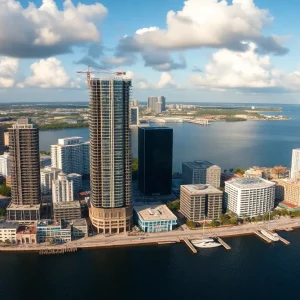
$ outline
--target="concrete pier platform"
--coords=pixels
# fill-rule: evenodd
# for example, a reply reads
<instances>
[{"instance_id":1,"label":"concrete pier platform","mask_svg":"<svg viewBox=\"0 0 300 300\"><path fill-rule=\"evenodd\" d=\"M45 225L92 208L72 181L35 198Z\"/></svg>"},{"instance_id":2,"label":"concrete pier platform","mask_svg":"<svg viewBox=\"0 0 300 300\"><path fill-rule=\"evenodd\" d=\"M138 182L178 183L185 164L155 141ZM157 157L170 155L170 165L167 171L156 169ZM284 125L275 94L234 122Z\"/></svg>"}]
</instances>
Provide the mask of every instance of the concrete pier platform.
<instances>
[{"instance_id":1,"label":"concrete pier platform","mask_svg":"<svg viewBox=\"0 0 300 300\"><path fill-rule=\"evenodd\" d=\"M290 245L290 242L283 238L284 237L279 236L280 241L284 243L286 245Z\"/></svg>"},{"instance_id":2,"label":"concrete pier platform","mask_svg":"<svg viewBox=\"0 0 300 300\"><path fill-rule=\"evenodd\" d=\"M269 243L273 242L271 240L262 234L257 230L254 230L254 233L259 237L265 241L265 242Z\"/></svg>"},{"instance_id":3,"label":"concrete pier platform","mask_svg":"<svg viewBox=\"0 0 300 300\"><path fill-rule=\"evenodd\" d=\"M197 252L196 248L194 247L190 241L186 238L183 239L183 240L193 253L196 254Z\"/></svg>"},{"instance_id":4,"label":"concrete pier platform","mask_svg":"<svg viewBox=\"0 0 300 300\"><path fill-rule=\"evenodd\" d=\"M219 237L217 237L217 239L222 246L227 250L231 250L231 248L224 240Z\"/></svg>"}]
</instances>

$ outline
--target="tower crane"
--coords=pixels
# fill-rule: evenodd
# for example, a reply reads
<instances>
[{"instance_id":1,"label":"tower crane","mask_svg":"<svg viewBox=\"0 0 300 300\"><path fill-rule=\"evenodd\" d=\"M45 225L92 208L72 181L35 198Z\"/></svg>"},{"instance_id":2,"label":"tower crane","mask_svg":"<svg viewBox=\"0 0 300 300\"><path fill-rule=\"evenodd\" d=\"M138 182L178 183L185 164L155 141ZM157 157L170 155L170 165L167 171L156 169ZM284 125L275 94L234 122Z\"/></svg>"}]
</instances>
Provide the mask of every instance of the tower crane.
<instances>
[{"instance_id":1,"label":"tower crane","mask_svg":"<svg viewBox=\"0 0 300 300\"><path fill-rule=\"evenodd\" d=\"M126 72L116 71L117 72L106 70L92 70L90 66L91 65L89 65L87 70L83 71L84 70L79 70L76 72L82 74L82 73L86 74L87 78L87 88L90 89L91 87L90 83L91 79L91 74L98 73L108 74L118 76L126 75Z\"/></svg>"}]
</instances>

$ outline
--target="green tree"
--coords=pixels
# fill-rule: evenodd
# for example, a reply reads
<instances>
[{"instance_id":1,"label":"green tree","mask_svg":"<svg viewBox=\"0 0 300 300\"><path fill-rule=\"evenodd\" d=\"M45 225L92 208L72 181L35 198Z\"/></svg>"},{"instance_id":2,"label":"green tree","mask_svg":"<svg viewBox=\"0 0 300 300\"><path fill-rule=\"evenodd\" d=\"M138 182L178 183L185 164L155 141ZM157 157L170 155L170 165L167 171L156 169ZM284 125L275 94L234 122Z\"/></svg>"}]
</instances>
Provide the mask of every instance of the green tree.
<instances>
[{"instance_id":1,"label":"green tree","mask_svg":"<svg viewBox=\"0 0 300 300\"><path fill-rule=\"evenodd\" d=\"M211 221L211 223L209 225L213 227L216 227L220 224L215 220Z\"/></svg>"},{"instance_id":2,"label":"green tree","mask_svg":"<svg viewBox=\"0 0 300 300\"><path fill-rule=\"evenodd\" d=\"M0 216L5 216L6 215L6 211L5 208L0 208Z\"/></svg>"},{"instance_id":3,"label":"green tree","mask_svg":"<svg viewBox=\"0 0 300 300\"><path fill-rule=\"evenodd\" d=\"M176 200L171 202L170 202L167 204L168 208L172 210L176 210L176 211L180 209L180 200Z\"/></svg>"},{"instance_id":4,"label":"green tree","mask_svg":"<svg viewBox=\"0 0 300 300\"><path fill-rule=\"evenodd\" d=\"M4 184L0 186L0 195L8 197L12 196L11 195L11 188L7 186Z\"/></svg>"},{"instance_id":5,"label":"green tree","mask_svg":"<svg viewBox=\"0 0 300 300\"><path fill-rule=\"evenodd\" d=\"M188 220L187 219L186 224L189 228L195 228L196 227L196 223L192 221Z\"/></svg>"},{"instance_id":6,"label":"green tree","mask_svg":"<svg viewBox=\"0 0 300 300\"><path fill-rule=\"evenodd\" d=\"M138 178L138 158L132 158L132 179L135 180Z\"/></svg>"},{"instance_id":7,"label":"green tree","mask_svg":"<svg viewBox=\"0 0 300 300\"><path fill-rule=\"evenodd\" d=\"M240 168L235 168L234 171L234 173L238 174L242 174L242 176L245 172L245 170Z\"/></svg>"}]
</instances>

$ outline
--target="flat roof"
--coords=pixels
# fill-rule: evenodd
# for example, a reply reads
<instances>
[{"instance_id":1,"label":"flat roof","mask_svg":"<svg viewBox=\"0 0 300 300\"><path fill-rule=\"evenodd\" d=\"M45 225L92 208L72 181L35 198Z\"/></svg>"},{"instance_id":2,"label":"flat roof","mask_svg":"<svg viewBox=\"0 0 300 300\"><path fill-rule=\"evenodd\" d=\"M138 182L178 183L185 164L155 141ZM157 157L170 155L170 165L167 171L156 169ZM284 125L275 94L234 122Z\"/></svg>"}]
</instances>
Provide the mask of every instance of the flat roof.
<instances>
[{"instance_id":1,"label":"flat roof","mask_svg":"<svg viewBox=\"0 0 300 300\"><path fill-rule=\"evenodd\" d=\"M194 169L199 169L208 168L214 166L220 167L218 166L217 165L205 160L195 160L197 161L189 162L183 162L182 165L186 165L193 168Z\"/></svg>"},{"instance_id":2,"label":"flat roof","mask_svg":"<svg viewBox=\"0 0 300 300\"><path fill-rule=\"evenodd\" d=\"M30 210L34 211L35 210L39 210L40 208L40 204L34 205L18 205L11 202L8 207L7 209L10 210Z\"/></svg>"},{"instance_id":3,"label":"flat roof","mask_svg":"<svg viewBox=\"0 0 300 300\"><path fill-rule=\"evenodd\" d=\"M183 189L187 190L191 195L197 195L216 194L222 194L224 193L220 190L209 184L191 184L187 185L181 185L180 188Z\"/></svg>"},{"instance_id":4,"label":"flat roof","mask_svg":"<svg viewBox=\"0 0 300 300\"><path fill-rule=\"evenodd\" d=\"M17 229L19 227L19 223L15 222L10 222L2 221L4 222L0 222L0 229Z\"/></svg>"},{"instance_id":5,"label":"flat roof","mask_svg":"<svg viewBox=\"0 0 300 300\"><path fill-rule=\"evenodd\" d=\"M17 231L18 234L35 234L37 233L37 229L35 225L31 225L25 226L27 225L22 225L21 227L20 225Z\"/></svg>"},{"instance_id":6,"label":"flat roof","mask_svg":"<svg viewBox=\"0 0 300 300\"><path fill-rule=\"evenodd\" d=\"M297 205L284 201L283 201L279 203L283 205L294 209L298 207Z\"/></svg>"},{"instance_id":7,"label":"flat roof","mask_svg":"<svg viewBox=\"0 0 300 300\"><path fill-rule=\"evenodd\" d=\"M53 206L54 209L58 209L73 208L80 208L81 206L80 207L80 202L78 201L70 201L66 202L62 202L54 203Z\"/></svg>"},{"instance_id":8,"label":"flat roof","mask_svg":"<svg viewBox=\"0 0 300 300\"><path fill-rule=\"evenodd\" d=\"M265 188L270 187L275 185L275 182L273 182L266 180L262 178L235 178L231 180L225 182L225 186L229 184L236 187L240 189Z\"/></svg>"},{"instance_id":9,"label":"flat roof","mask_svg":"<svg viewBox=\"0 0 300 300\"><path fill-rule=\"evenodd\" d=\"M87 226L87 222L85 218L80 218L82 219L76 219L72 220L73 227L74 226Z\"/></svg>"},{"instance_id":10,"label":"flat roof","mask_svg":"<svg viewBox=\"0 0 300 300\"><path fill-rule=\"evenodd\" d=\"M139 126L139 129L148 130L146 131L157 130L173 130L173 129L169 127L162 126L158 127L160 126L152 126L154 127L148 126L150 127Z\"/></svg>"},{"instance_id":11,"label":"flat roof","mask_svg":"<svg viewBox=\"0 0 300 300\"><path fill-rule=\"evenodd\" d=\"M170 220L177 220L177 218L166 205L160 204L158 205L147 205L135 206L133 207L137 214L138 214L139 218L145 221L149 221Z\"/></svg>"}]
</instances>

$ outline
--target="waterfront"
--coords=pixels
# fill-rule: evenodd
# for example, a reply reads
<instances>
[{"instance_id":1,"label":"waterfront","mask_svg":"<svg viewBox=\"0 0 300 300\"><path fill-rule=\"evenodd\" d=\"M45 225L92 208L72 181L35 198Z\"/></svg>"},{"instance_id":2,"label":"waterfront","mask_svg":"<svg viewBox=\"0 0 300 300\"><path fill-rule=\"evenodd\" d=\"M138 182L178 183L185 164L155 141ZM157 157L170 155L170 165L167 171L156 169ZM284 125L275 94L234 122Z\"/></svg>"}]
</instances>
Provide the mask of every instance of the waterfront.
<instances>
[{"instance_id":1,"label":"waterfront","mask_svg":"<svg viewBox=\"0 0 300 300\"><path fill-rule=\"evenodd\" d=\"M174 129L173 172L181 172L181 162L199 159L210 160L215 163L220 165L223 169L238 167L246 168L254 165L259 166L265 166L284 165L289 167L291 163L291 155L292 149L300 147L300 106L296 105L282 105L282 112L278 113L265 113L269 115L282 114L291 117L293 120L283 121L256 121L234 122L216 122L209 126L204 126L186 123L184 124L165 124ZM49 151L51 143L56 143L58 138L70 136L81 136L88 141L89 133L88 128L79 128L77 129L69 129L54 131L44 131L40 133L40 149ZM137 128L132 128L132 151L134 156L137 157Z\"/></svg>"},{"instance_id":2,"label":"waterfront","mask_svg":"<svg viewBox=\"0 0 300 300\"><path fill-rule=\"evenodd\" d=\"M36 254L0 254L0 260L1 269L0 276L0 291L3 299L23 299L26 293L30 299L87 299L91 298L108 299L185 299L189 298L208 299L231 299L237 295L244 300L261 299L275 299L295 297L299 281L300 265L297 259L300 248L300 229L292 232L283 232L283 236L291 241L291 246L286 246L281 243L267 245L255 236L239 237L226 240L233 249L227 252L224 248L204 249L193 256L184 244L168 245L128 248L119 248L83 251L63 256L40 256ZM14 288L17 281L18 289Z\"/></svg>"}]
</instances>

